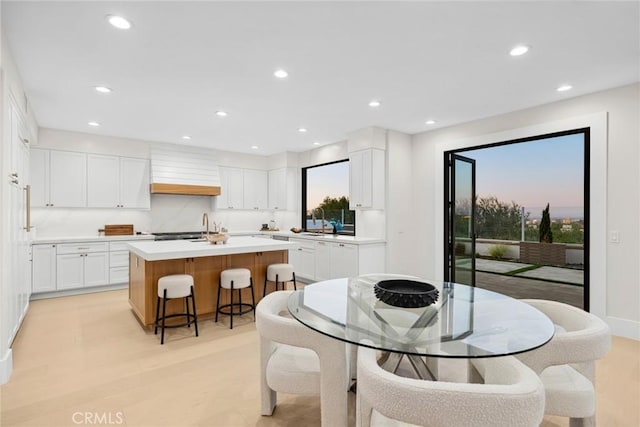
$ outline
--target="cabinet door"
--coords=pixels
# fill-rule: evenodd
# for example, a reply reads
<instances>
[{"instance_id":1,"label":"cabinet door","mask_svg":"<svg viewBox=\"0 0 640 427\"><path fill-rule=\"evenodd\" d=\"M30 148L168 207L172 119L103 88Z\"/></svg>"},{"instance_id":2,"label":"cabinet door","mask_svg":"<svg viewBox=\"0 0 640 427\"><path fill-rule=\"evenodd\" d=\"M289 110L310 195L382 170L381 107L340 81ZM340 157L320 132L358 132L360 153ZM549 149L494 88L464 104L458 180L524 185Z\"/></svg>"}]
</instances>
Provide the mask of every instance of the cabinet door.
<instances>
[{"instance_id":1,"label":"cabinet door","mask_svg":"<svg viewBox=\"0 0 640 427\"><path fill-rule=\"evenodd\" d=\"M86 168L86 154L81 153L58 151L50 151L50 198L51 206L64 207L86 207L86 181L87 177Z\"/></svg>"},{"instance_id":2,"label":"cabinet door","mask_svg":"<svg viewBox=\"0 0 640 427\"><path fill-rule=\"evenodd\" d=\"M30 149L30 169L31 191L31 207L42 207L49 206L50 201L49 190L49 181L50 171L49 167L50 151L41 149Z\"/></svg>"},{"instance_id":3,"label":"cabinet door","mask_svg":"<svg viewBox=\"0 0 640 427\"><path fill-rule=\"evenodd\" d=\"M52 244L45 245L32 245L32 258L33 262L32 267L32 293L41 292L52 291L56 290L56 245Z\"/></svg>"},{"instance_id":4,"label":"cabinet door","mask_svg":"<svg viewBox=\"0 0 640 427\"><path fill-rule=\"evenodd\" d=\"M315 280L318 281L327 280L333 278L331 263L331 245L325 242L320 241L316 242L315 251Z\"/></svg>"},{"instance_id":5,"label":"cabinet door","mask_svg":"<svg viewBox=\"0 0 640 427\"><path fill-rule=\"evenodd\" d=\"M84 283L84 258L83 254L65 254L57 256L56 274L57 290L77 288L83 287Z\"/></svg>"},{"instance_id":6,"label":"cabinet door","mask_svg":"<svg viewBox=\"0 0 640 427\"><path fill-rule=\"evenodd\" d=\"M287 192L286 183L286 169L269 170L268 177L268 197L269 209L280 210L286 210L286 196Z\"/></svg>"},{"instance_id":7,"label":"cabinet door","mask_svg":"<svg viewBox=\"0 0 640 427\"><path fill-rule=\"evenodd\" d=\"M120 158L120 201L121 207L127 208L150 209L150 189L149 164L148 160L132 158Z\"/></svg>"},{"instance_id":8,"label":"cabinet door","mask_svg":"<svg viewBox=\"0 0 640 427\"><path fill-rule=\"evenodd\" d=\"M349 203L352 210L362 206L363 192L363 157L362 152L355 152L350 154L349 158L350 176L350 192Z\"/></svg>"},{"instance_id":9,"label":"cabinet door","mask_svg":"<svg viewBox=\"0 0 640 427\"><path fill-rule=\"evenodd\" d=\"M258 210L267 208L268 188L268 174L266 171L245 169L243 172L243 204L245 209L251 209Z\"/></svg>"},{"instance_id":10,"label":"cabinet door","mask_svg":"<svg viewBox=\"0 0 640 427\"><path fill-rule=\"evenodd\" d=\"M119 157L115 156L107 156L91 154L87 156L87 203L88 207L92 207L113 208L120 207L119 181L120 171L120 166Z\"/></svg>"},{"instance_id":11,"label":"cabinet door","mask_svg":"<svg viewBox=\"0 0 640 427\"><path fill-rule=\"evenodd\" d=\"M105 285L109 283L109 252L97 252L95 253L90 253L84 254L84 286L87 287Z\"/></svg>"},{"instance_id":12,"label":"cabinet door","mask_svg":"<svg viewBox=\"0 0 640 427\"><path fill-rule=\"evenodd\" d=\"M358 245L336 243L331 245L331 256L332 278L353 277L358 275Z\"/></svg>"},{"instance_id":13,"label":"cabinet door","mask_svg":"<svg viewBox=\"0 0 640 427\"><path fill-rule=\"evenodd\" d=\"M243 169L233 168L221 167L219 168L221 183L221 195L217 197L217 208L222 209L243 209L244 200L243 189Z\"/></svg>"}]
</instances>

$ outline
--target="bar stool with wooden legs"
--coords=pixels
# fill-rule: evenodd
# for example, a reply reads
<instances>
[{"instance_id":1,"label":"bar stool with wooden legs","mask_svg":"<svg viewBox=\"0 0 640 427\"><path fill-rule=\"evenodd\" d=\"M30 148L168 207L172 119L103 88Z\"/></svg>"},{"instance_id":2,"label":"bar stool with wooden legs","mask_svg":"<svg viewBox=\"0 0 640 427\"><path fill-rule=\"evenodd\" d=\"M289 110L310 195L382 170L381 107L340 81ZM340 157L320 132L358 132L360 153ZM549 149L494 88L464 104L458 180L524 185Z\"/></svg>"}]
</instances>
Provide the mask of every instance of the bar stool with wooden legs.
<instances>
[{"instance_id":1,"label":"bar stool with wooden legs","mask_svg":"<svg viewBox=\"0 0 640 427\"><path fill-rule=\"evenodd\" d=\"M159 278L157 288L158 288L154 334L157 334L159 326L161 329L161 344L164 344L165 328L169 328L185 326L190 327L193 323L195 327L195 336L198 337L198 329L193 276L185 274L177 274L165 276ZM166 314L166 301L176 298L184 298L186 309L185 313ZM166 319L175 317L185 317L185 323L166 325ZM193 313L190 312L189 303L189 299L191 299ZM162 299L162 315L160 315L160 303Z\"/></svg>"},{"instance_id":2,"label":"bar stool with wooden legs","mask_svg":"<svg viewBox=\"0 0 640 427\"><path fill-rule=\"evenodd\" d=\"M255 321L255 298L252 279L250 270L245 268L235 268L233 269L227 269L222 271L220 276L216 306L215 322L218 322L218 313L230 316L230 329L233 329L233 315L241 315L253 311ZM226 289L230 290L230 303L220 306L220 296L222 289ZM252 304L242 302L242 289L251 288ZM234 303L233 292L237 289L238 302ZM234 313L234 307L238 309ZM223 311L223 309L228 309L228 311Z\"/></svg>"},{"instance_id":3,"label":"bar stool with wooden legs","mask_svg":"<svg viewBox=\"0 0 640 427\"><path fill-rule=\"evenodd\" d=\"M289 282L293 282L294 290L298 290L297 289L296 279L293 264L280 263L278 264L272 264L267 267L263 291L263 296L266 295L267 282L274 282L276 292L278 289L278 283L282 284L282 290L285 290L285 283Z\"/></svg>"}]
</instances>

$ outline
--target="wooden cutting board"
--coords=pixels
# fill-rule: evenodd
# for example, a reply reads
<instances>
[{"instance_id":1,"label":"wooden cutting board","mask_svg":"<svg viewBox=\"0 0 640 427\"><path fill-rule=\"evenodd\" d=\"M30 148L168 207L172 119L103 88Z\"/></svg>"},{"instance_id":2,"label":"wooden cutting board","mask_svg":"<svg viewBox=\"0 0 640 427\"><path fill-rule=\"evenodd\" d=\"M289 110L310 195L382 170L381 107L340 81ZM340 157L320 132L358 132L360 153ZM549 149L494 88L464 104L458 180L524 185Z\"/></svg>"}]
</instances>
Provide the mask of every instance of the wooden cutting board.
<instances>
[{"instance_id":1,"label":"wooden cutting board","mask_svg":"<svg viewBox=\"0 0 640 427\"><path fill-rule=\"evenodd\" d=\"M134 228L133 224L118 224L116 225L105 225L104 231L106 236L127 235L134 235Z\"/></svg>"}]
</instances>

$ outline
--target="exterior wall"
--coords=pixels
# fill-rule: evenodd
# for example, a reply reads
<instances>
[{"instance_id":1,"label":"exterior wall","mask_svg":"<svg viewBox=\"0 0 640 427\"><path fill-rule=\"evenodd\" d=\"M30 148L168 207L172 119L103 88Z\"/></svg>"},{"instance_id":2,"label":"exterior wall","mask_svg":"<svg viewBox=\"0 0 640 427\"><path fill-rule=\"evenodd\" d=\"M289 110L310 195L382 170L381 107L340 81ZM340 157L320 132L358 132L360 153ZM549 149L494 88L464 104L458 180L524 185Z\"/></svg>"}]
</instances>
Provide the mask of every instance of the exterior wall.
<instances>
[{"instance_id":1,"label":"exterior wall","mask_svg":"<svg viewBox=\"0 0 640 427\"><path fill-rule=\"evenodd\" d=\"M640 84L634 84L472 122L419 134L413 136L413 162L414 202L412 209L423 214L416 232L415 244L404 251L412 260L414 273L426 277L442 277L444 259L441 228L443 213L443 151L507 140L520 136L532 136L545 129L555 129L560 126L594 122L599 135L592 135L591 178L591 215L592 219L591 264L592 311L607 320L617 334L640 339L640 274L637 260L640 259L639 193L640 123ZM620 231L619 243L608 242L609 231Z\"/></svg>"}]
</instances>

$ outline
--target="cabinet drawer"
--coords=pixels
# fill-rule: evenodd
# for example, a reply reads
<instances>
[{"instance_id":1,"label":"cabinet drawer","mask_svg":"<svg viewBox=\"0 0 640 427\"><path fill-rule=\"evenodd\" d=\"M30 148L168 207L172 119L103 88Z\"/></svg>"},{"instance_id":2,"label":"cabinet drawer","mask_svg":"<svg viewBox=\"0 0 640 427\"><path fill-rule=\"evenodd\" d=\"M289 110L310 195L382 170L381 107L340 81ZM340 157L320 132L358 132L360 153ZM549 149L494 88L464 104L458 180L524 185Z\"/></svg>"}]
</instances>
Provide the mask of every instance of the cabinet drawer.
<instances>
[{"instance_id":1,"label":"cabinet drawer","mask_svg":"<svg viewBox=\"0 0 640 427\"><path fill-rule=\"evenodd\" d=\"M112 284L123 283L127 283L129 279L129 266L123 267L114 267L110 268L109 277L109 283Z\"/></svg>"},{"instance_id":2,"label":"cabinet drawer","mask_svg":"<svg viewBox=\"0 0 640 427\"><path fill-rule=\"evenodd\" d=\"M129 250L127 244L130 241L111 241L113 242L109 242L109 250L112 251L127 251Z\"/></svg>"},{"instance_id":3,"label":"cabinet drawer","mask_svg":"<svg viewBox=\"0 0 640 427\"><path fill-rule=\"evenodd\" d=\"M303 239L298 239L290 238L289 240L290 242L294 242L299 245L299 249L305 250L314 250L315 248L315 241L311 240Z\"/></svg>"},{"instance_id":4,"label":"cabinet drawer","mask_svg":"<svg viewBox=\"0 0 640 427\"><path fill-rule=\"evenodd\" d=\"M129 263L129 251L111 251L110 253L109 264L111 268L116 267L128 267Z\"/></svg>"},{"instance_id":5,"label":"cabinet drawer","mask_svg":"<svg viewBox=\"0 0 640 427\"><path fill-rule=\"evenodd\" d=\"M72 243L58 244L57 249L58 255L62 254L83 253L104 252L108 251L108 242L91 242L87 243Z\"/></svg>"}]
</instances>

